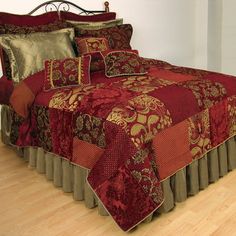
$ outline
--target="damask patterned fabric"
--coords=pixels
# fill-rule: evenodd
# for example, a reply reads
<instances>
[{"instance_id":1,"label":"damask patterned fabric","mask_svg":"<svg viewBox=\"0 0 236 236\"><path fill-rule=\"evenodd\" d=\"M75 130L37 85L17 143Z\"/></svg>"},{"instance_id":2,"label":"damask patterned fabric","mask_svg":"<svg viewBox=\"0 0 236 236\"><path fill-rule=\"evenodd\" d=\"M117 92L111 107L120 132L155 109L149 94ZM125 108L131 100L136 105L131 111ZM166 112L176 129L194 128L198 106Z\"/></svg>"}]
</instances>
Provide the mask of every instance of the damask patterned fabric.
<instances>
[{"instance_id":1,"label":"damask patterned fabric","mask_svg":"<svg viewBox=\"0 0 236 236\"><path fill-rule=\"evenodd\" d=\"M113 49L121 50L124 49L131 49L131 47L130 43L133 31L133 29L131 25L129 24L124 24L122 25L113 27L97 30L82 30L84 29L79 30L75 29L75 32L76 36L81 37L104 37L108 39L110 46Z\"/></svg>"},{"instance_id":2,"label":"damask patterned fabric","mask_svg":"<svg viewBox=\"0 0 236 236\"><path fill-rule=\"evenodd\" d=\"M101 52L103 56L105 64L105 73L107 77L112 78L110 77L124 76L139 75L143 75L147 73L142 63L142 61L139 57L138 52L134 50L130 51L107 51Z\"/></svg>"},{"instance_id":3,"label":"damask patterned fabric","mask_svg":"<svg viewBox=\"0 0 236 236\"><path fill-rule=\"evenodd\" d=\"M38 32L49 32L61 29L68 28L68 23L66 22L59 21L55 21L55 22L44 25L30 26L19 26L11 24L4 24L5 29L5 33L8 34L28 34Z\"/></svg>"},{"instance_id":4,"label":"damask patterned fabric","mask_svg":"<svg viewBox=\"0 0 236 236\"><path fill-rule=\"evenodd\" d=\"M173 66L167 63L155 60L149 60L142 59L142 63L148 71L147 75L130 76L108 79L102 82L79 87L61 89L61 90L53 92L43 107L36 103L31 107L31 114L27 120L23 120L13 112L13 119L11 137L11 142L16 145L23 146L38 146L62 156L73 163L89 168L88 182L105 207L116 222L124 231L130 230L153 212L160 207L163 201L163 194L160 182L193 161L201 157L224 141L236 135L236 77L199 70ZM39 93L43 97L47 93Z\"/></svg>"},{"instance_id":5,"label":"damask patterned fabric","mask_svg":"<svg viewBox=\"0 0 236 236\"><path fill-rule=\"evenodd\" d=\"M46 60L45 63L45 72L44 89L45 91L49 90L63 87L76 86L81 85L90 84L90 64L91 58L88 54L88 56L85 56L73 58L69 58L58 60Z\"/></svg>"},{"instance_id":6,"label":"damask patterned fabric","mask_svg":"<svg viewBox=\"0 0 236 236\"><path fill-rule=\"evenodd\" d=\"M107 39L105 38L87 37L85 38L77 38L75 39L79 54L84 54L88 53L104 51L110 49L109 43Z\"/></svg>"},{"instance_id":7,"label":"damask patterned fabric","mask_svg":"<svg viewBox=\"0 0 236 236\"><path fill-rule=\"evenodd\" d=\"M123 23L123 19L121 18L119 19L111 20L107 21L91 22L87 22L69 21L65 21L69 23L73 26L73 27L79 29L92 30L96 30L106 28L112 27L120 25L124 24Z\"/></svg>"}]
</instances>

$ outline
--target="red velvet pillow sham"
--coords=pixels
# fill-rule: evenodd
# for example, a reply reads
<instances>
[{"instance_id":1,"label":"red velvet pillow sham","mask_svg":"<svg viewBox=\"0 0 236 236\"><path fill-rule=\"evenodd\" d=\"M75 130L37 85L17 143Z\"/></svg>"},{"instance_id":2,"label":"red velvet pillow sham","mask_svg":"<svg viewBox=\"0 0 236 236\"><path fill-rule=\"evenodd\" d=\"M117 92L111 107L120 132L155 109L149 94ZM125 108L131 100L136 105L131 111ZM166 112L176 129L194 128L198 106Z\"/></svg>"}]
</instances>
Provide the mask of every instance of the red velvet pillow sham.
<instances>
[{"instance_id":1,"label":"red velvet pillow sham","mask_svg":"<svg viewBox=\"0 0 236 236\"><path fill-rule=\"evenodd\" d=\"M48 91L52 89L56 89L61 87L76 86L83 84L89 84L90 82L90 68L91 56L87 55L88 56L84 56L75 58L68 58L60 60L46 60L45 63L45 68L44 91Z\"/></svg>"},{"instance_id":2,"label":"red velvet pillow sham","mask_svg":"<svg viewBox=\"0 0 236 236\"><path fill-rule=\"evenodd\" d=\"M114 12L104 13L92 15L81 15L70 12L62 11L60 13L60 18L63 20L82 21L80 22L94 22L105 21L112 20L116 19L116 13Z\"/></svg>"},{"instance_id":3,"label":"red velvet pillow sham","mask_svg":"<svg viewBox=\"0 0 236 236\"><path fill-rule=\"evenodd\" d=\"M114 49L120 50L127 49L131 49L131 47L130 43L133 31L133 29L131 25L129 24L125 24L113 27L112 27L96 30L91 30L75 29L75 33L77 37L106 37L109 42L111 48Z\"/></svg>"},{"instance_id":4,"label":"red velvet pillow sham","mask_svg":"<svg viewBox=\"0 0 236 236\"><path fill-rule=\"evenodd\" d=\"M39 15L34 16L26 15L11 14L11 13L0 12L0 23L3 24L11 24L19 26L34 26L52 23L60 19L57 12L55 11L52 12L49 12Z\"/></svg>"}]
</instances>

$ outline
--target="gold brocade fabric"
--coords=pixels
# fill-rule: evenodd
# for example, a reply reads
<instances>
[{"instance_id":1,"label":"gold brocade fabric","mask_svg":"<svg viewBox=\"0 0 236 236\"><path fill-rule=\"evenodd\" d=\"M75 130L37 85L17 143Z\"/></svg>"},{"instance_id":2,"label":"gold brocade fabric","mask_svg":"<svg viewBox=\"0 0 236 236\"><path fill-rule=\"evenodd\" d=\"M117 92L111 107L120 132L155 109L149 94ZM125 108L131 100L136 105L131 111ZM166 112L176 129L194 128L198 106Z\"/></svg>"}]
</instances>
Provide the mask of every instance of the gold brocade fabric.
<instances>
[{"instance_id":1,"label":"gold brocade fabric","mask_svg":"<svg viewBox=\"0 0 236 236\"><path fill-rule=\"evenodd\" d=\"M50 108L54 108L59 109L71 111L71 112L75 110L78 106L80 102L83 98L85 96L92 92L95 89L101 88L103 84L101 83L99 84L93 85L89 85L82 87L75 87L72 89L65 90L59 91L50 99L49 106Z\"/></svg>"},{"instance_id":2,"label":"gold brocade fabric","mask_svg":"<svg viewBox=\"0 0 236 236\"><path fill-rule=\"evenodd\" d=\"M119 19L118 19L102 22L86 22L70 21L65 21L73 25L73 27L80 29L89 30L96 30L106 28L112 27L120 25L124 24L123 23L123 19L121 18Z\"/></svg>"},{"instance_id":3,"label":"gold brocade fabric","mask_svg":"<svg viewBox=\"0 0 236 236\"><path fill-rule=\"evenodd\" d=\"M45 91L58 88L71 86L75 86L87 84L90 84L90 65L91 57L92 56L89 55L80 57L72 58L68 58L57 60L46 60L45 63L45 68L44 89Z\"/></svg>"},{"instance_id":4,"label":"gold brocade fabric","mask_svg":"<svg viewBox=\"0 0 236 236\"><path fill-rule=\"evenodd\" d=\"M10 60L11 67L12 73L12 78L14 82L18 82L32 74L36 73L44 68L44 61L47 59L60 59L70 57L76 57L71 43L74 37L74 33L73 29L68 28L51 32L43 33L35 33L27 35L5 35L0 37L0 43L5 50Z\"/></svg>"},{"instance_id":5,"label":"gold brocade fabric","mask_svg":"<svg viewBox=\"0 0 236 236\"><path fill-rule=\"evenodd\" d=\"M120 126L131 138L136 147L139 148L150 141L154 138L156 134L165 128L171 126L172 122L171 118L170 113L163 103L159 99L143 94L132 99L128 102L128 106L125 108L114 107L109 115L108 114L107 120ZM154 113L158 111L158 114Z\"/></svg>"}]
</instances>

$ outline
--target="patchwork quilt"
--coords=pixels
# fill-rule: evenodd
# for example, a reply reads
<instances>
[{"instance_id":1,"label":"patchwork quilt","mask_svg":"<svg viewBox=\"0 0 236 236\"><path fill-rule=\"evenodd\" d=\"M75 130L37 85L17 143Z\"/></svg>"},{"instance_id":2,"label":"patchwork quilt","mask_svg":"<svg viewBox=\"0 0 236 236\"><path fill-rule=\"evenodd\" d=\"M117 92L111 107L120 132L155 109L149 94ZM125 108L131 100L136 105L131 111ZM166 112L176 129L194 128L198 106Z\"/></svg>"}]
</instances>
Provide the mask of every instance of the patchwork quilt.
<instances>
[{"instance_id":1,"label":"patchwork quilt","mask_svg":"<svg viewBox=\"0 0 236 236\"><path fill-rule=\"evenodd\" d=\"M43 105L36 101L32 106L30 116L25 120L12 111L12 120L11 143L20 146L31 146L42 147L45 151L52 152L67 159L72 163L89 169L88 182L105 207L116 222L124 231L128 231L156 210L164 201L160 182L172 175L180 169L188 165L236 134L236 77L206 71L174 66L164 62L148 59L143 59L143 63L149 71L147 75L137 76L126 76L80 87L74 87L57 90L51 95Z\"/></svg>"}]
</instances>

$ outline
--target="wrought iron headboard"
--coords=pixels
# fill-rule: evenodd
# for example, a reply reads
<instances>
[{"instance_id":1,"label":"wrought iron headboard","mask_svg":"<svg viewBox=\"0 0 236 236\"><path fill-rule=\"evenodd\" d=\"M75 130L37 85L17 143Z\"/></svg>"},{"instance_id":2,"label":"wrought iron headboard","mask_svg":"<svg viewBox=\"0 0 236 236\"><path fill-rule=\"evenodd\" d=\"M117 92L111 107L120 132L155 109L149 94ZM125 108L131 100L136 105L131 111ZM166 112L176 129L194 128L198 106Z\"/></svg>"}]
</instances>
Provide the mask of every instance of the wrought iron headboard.
<instances>
[{"instance_id":1,"label":"wrought iron headboard","mask_svg":"<svg viewBox=\"0 0 236 236\"><path fill-rule=\"evenodd\" d=\"M52 1L48 1L41 4L28 13L28 15L32 15L33 14L40 9L43 8L45 9L45 12L53 11L57 11L59 15L60 11L70 11L71 6L72 7L81 12L78 14L82 14L89 15L99 13L109 12L109 3L107 0L104 4L105 8L104 10L87 10L69 1L63 0L50 0Z\"/></svg>"}]
</instances>

